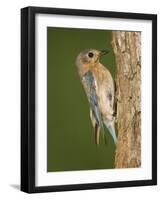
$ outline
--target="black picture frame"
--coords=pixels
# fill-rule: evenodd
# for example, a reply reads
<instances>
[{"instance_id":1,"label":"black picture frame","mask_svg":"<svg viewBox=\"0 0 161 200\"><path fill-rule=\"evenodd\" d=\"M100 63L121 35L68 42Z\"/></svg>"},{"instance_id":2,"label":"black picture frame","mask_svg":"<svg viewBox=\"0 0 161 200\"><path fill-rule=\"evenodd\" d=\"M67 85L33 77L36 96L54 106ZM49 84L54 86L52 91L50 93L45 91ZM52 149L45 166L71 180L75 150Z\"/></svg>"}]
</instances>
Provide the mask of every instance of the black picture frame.
<instances>
[{"instance_id":1,"label":"black picture frame","mask_svg":"<svg viewBox=\"0 0 161 200\"><path fill-rule=\"evenodd\" d=\"M138 186L157 185L157 15L151 14L128 13L118 12L84 10L66 9L55 8L35 7L27 7L21 9L21 190L28 193L47 192L90 189L109 188ZM115 182L104 182L100 183L80 184L70 185L48 186L43 186L39 187L35 186L35 91L35 34L35 14L56 14L63 15L80 16L101 17L131 19L148 20L152 20L152 180L127 181Z\"/></svg>"}]
</instances>

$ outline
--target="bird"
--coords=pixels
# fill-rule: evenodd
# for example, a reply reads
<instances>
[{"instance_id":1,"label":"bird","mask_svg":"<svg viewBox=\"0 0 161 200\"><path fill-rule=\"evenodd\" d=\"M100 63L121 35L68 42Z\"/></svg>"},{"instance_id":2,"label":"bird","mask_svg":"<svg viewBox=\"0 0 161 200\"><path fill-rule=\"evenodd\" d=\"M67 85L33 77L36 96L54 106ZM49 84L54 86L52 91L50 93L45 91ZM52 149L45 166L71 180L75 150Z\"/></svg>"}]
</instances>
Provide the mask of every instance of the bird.
<instances>
[{"instance_id":1,"label":"bird","mask_svg":"<svg viewBox=\"0 0 161 200\"><path fill-rule=\"evenodd\" d=\"M115 146L117 143L117 138L115 128L115 108L114 110L115 104L114 106L115 100L115 86L113 78L109 70L102 64L100 62L101 57L109 53L109 51L107 50L85 49L78 54L76 58L76 62L75 62L80 79L85 91L89 104L90 110L89 110L91 122L94 129L95 141L96 145L99 145L100 131L104 129L104 125L107 128L113 139ZM103 132L105 135L104 130Z\"/></svg>"}]
</instances>

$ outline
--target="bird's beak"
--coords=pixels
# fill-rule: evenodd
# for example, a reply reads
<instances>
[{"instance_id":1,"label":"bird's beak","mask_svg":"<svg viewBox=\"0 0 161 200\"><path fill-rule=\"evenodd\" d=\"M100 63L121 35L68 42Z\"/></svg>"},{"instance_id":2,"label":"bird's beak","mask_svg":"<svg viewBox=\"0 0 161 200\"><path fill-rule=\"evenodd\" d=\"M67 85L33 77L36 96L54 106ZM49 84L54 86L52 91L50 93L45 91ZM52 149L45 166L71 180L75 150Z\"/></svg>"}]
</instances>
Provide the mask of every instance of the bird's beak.
<instances>
[{"instance_id":1,"label":"bird's beak","mask_svg":"<svg viewBox=\"0 0 161 200\"><path fill-rule=\"evenodd\" d=\"M111 51L107 50L101 50L100 52L100 56L102 56L107 54Z\"/></svg>"}]
</instances>

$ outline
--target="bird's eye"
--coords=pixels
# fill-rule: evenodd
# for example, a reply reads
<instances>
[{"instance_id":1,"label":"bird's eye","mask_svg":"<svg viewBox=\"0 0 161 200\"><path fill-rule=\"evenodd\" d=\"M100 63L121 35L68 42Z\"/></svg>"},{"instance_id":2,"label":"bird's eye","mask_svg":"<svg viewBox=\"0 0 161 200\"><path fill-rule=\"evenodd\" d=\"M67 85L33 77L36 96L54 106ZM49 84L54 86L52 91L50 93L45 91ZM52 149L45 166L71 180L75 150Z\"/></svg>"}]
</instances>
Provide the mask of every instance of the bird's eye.
<instances>
[{"instance_id":1,"label":"bird's eye","mask_svg":"<svg viewBox=\"0 0 161 200\"><path fill-rule=\"evenodd\" d=\"M88 55L91 59L94 55L92 52L89 52Z\"/></svg>"}]
</instances>

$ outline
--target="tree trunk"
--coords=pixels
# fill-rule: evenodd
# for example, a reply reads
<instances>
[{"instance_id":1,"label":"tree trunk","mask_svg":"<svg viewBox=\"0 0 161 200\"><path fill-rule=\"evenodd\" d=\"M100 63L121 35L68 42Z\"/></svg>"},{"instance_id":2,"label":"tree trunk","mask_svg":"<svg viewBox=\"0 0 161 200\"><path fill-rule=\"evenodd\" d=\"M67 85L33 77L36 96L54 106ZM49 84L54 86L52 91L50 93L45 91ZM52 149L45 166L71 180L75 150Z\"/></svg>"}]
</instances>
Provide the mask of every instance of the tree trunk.
<instances>
[{"instance_id":1,"label":"tree trunk","mask_svg":"<svg viewBox=\"0 0 161 200\"><path fill-rule=\"evenodd\" d=\"M112 31L112 46L114 51L116 63L116 74L115 78L116 84L116 89L117 111L117 123L118 141L116 149L115 162L115 168L132 168L141 166L141 104L141 58L141 33L139 32Z\"/></svg>"}]
</instances>

